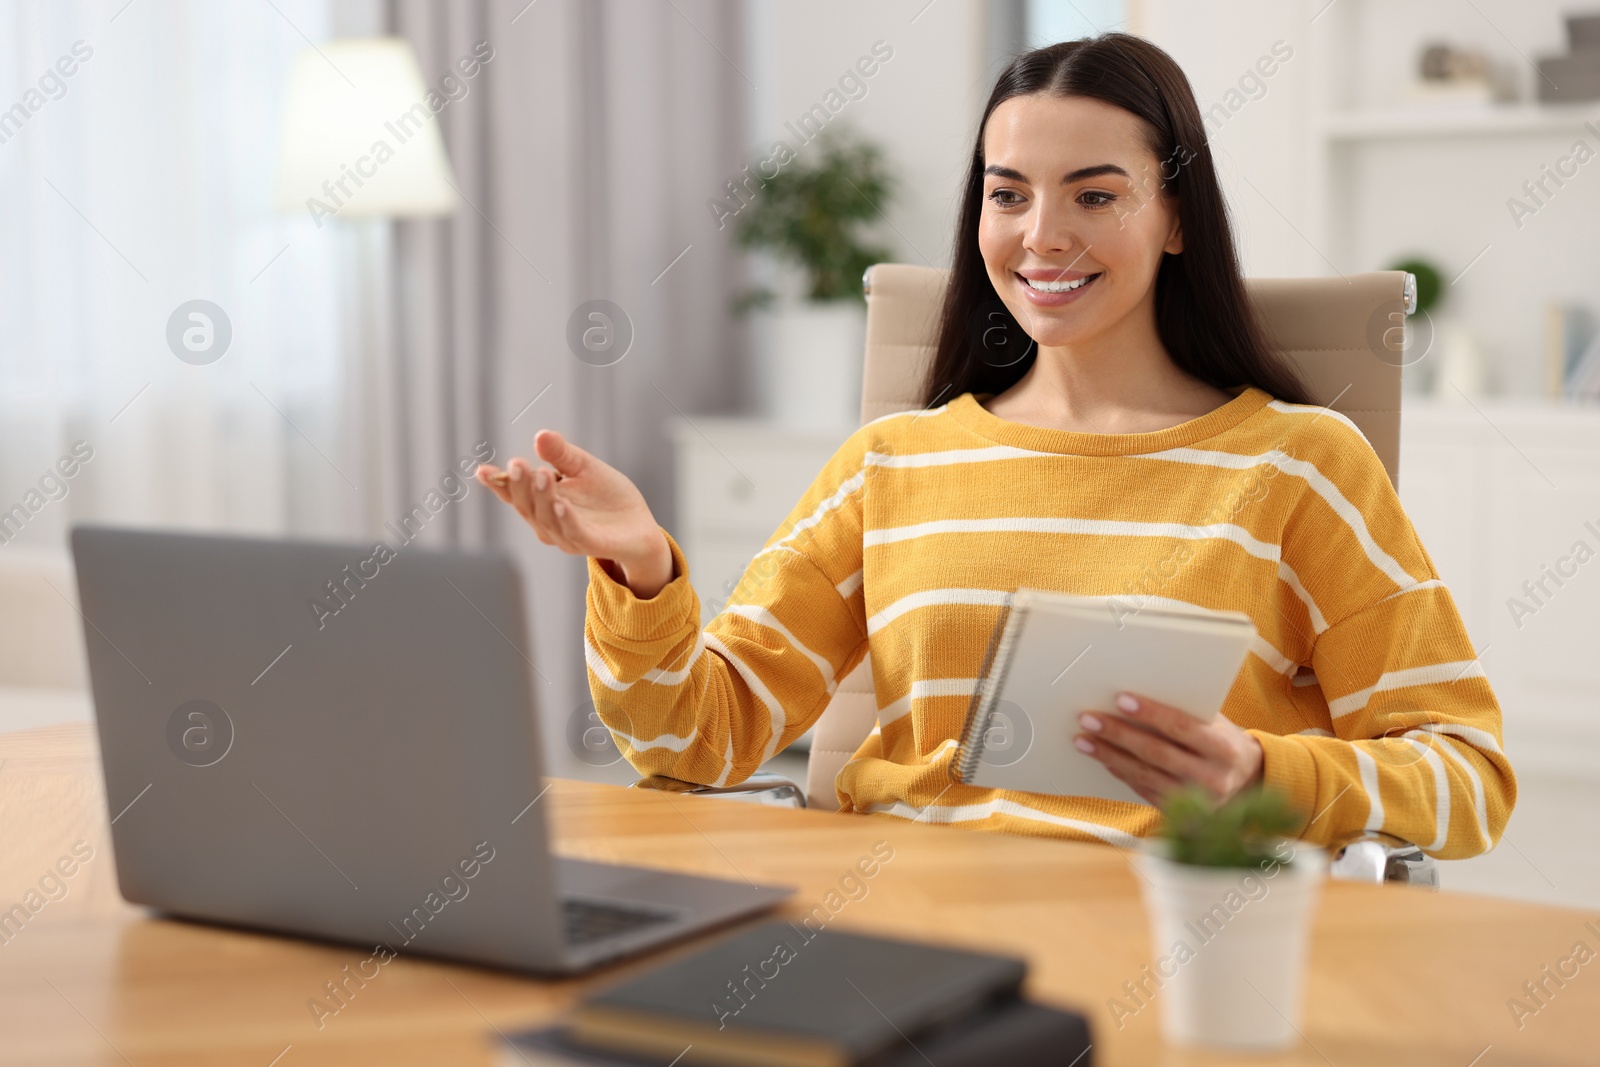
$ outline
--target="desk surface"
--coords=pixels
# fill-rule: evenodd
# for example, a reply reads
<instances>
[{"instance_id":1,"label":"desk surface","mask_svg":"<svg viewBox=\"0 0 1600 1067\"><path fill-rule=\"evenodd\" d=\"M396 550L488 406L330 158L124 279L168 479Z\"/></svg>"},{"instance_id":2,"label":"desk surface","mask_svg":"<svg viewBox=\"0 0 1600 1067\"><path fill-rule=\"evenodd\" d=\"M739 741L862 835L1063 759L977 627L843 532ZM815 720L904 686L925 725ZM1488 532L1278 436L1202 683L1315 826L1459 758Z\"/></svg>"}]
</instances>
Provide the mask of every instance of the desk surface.
<instances>
[{"instance_id":1,"label":"desk surface","mask_svg":"<svg viewBox=\"0 0 1600 1067\"><path fill-rule=\"evenodd\" d=\"M92 730L74 724L0 736L0 909L21 901L79 840L95 853L0 949L0 1064L100 1064L306 1067L324 1064L490 1064L495 1054L494 1035L548 1020L590 986L640 965L628 964L586 980L556 983L418 959L398 958L319 1028L307 1000L365 951L152 918L118 897ZM1107 1005L1151 958L1135 873L1115 849L910 824L885 818L793 811L558 780L551 791L549 815L562 853L801 887L787 917L832 903L836 927L931 938L1020 954L1030 960L1032 996L1087 1012L1095 1029L1097 1065L1235 1063L1235 1059L1163 1046L1154 1004L1116 1024ZM1292 1052L1251 1063L1481 1065L1594 1063L1600 1054L1600 955L1582 966L1570 960L1579 941L1600 953L1600 915L1423 890L1333 883L1328 888L1315 926L1303 1043ZM827 896L878 840L895 850L858 900ZM1539 1005L1522 989L1547 967L1578 970ZM1515 1020L1507 1002L1515 996L1538 1011Z\"/></svg>"}]
</instances>

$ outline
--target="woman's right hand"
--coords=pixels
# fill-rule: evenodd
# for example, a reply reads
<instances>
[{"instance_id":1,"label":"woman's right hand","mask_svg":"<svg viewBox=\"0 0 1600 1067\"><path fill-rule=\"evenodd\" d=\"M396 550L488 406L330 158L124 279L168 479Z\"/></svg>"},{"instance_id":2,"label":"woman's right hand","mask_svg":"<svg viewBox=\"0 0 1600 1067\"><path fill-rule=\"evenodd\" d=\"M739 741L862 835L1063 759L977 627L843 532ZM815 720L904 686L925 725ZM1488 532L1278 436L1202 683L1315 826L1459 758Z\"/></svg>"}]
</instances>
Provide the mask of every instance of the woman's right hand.
<instances>
[{"instance_id":1,"label":"woman's right hand","mask_svg":"<svg viewBox=\"0 0 1600 1067\"><path fill-rule=\"evenodd\" d=\"M535 454L550 466L534 467L520 457L513 457L504 471L491 465L480 465L475 473L478 480L521 514L542 541L570 554L597 557L613 578L624 583L639 599L650 599L675 577L670 547L641 493L627 476L550 430L541 430L534 437Z\"/></svg>"}]
</instances>

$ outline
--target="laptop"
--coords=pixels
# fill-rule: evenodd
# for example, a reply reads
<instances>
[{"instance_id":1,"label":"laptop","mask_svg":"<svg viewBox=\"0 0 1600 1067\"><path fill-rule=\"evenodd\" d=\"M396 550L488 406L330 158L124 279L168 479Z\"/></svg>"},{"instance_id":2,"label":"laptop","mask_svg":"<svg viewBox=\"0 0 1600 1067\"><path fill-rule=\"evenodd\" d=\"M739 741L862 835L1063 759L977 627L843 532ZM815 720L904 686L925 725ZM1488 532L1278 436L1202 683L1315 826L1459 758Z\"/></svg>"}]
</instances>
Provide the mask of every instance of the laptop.
<instances>
[{"instance_id":1,"label":"laptop","mask_svg":"<svg viewBox=\"0 0 1600 1067\"><path fill-rule=\"evenodd\" d=\"M574 973L766 910L792 895L791 889L559 857L550 851L537 694L518 571L507 557L495 554L227 537L77 526L72 537L118 881L124 898L177 916L358 944L382 953L412 953L550 974Z\"/></svg>"}]
</instances>

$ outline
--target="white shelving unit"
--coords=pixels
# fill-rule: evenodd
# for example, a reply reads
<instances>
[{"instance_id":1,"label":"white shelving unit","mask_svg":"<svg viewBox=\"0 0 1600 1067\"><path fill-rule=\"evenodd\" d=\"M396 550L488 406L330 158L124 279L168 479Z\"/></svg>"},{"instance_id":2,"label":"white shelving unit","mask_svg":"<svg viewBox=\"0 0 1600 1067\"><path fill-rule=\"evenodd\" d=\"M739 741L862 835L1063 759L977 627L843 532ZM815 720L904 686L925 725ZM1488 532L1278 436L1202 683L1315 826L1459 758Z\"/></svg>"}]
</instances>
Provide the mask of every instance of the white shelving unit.
<instances>
[{"instance_id":1,"label":"white shelving unit","mask_svg":"<svg viewBox=\"0 0 1600 1067\"><path fill-rule=\"evenodd\" d=\"M1491 393L1540 397L1546 390L1545 354L1549 302L1600 309L1600 133L1600 104L1537 104L1531 58L1563 50L1569 0L1337 0L1207 0L1143 0L1144 22L1155 41L1174 55L1192 82L1232 210L1247 274L1270 276L1331 275L1381 269L1399 259L1418 257L1436 263L1449 286L1435 317L1469 331L1486 359ZM1520 102L1504 104L1419 100L1413 81L1421 48L1439 41L1485 51L1518 74ZM1598 155L1540 196L1532 214L1509 207L1582 139Z\"/></svg>"},{"instance_id":2,"label":"white shelving unit","mask_svg":"<svg viewBox=\"0 0 1600 1067\"><path fill-rule=\"evenodd\" d=\"M1308 52L1306 91L1284 101L1271 116L1279 128L1294 132L1308 160L1306 237L1320 252L1308 265L1320 273L1379 269L1397 258L1419 256L1438 264L1447 286L1435 319L1454 321L1478 340L1495 394L1534 397L1545 391L1548 304L1583 304L1600 313L1600 216L1600 163L1583 163L1557 185L1544 176L1580 139L1600 155L1600 102L1554 105L1535 102L1538 76L1526 58L1563 48L1562 0L1483 0L1478 10L1438 0L1396 4L1386 0L1341 0L1295 41ZM1432 40L1483 49L1517 73L1522 99L1516 103L1418 102L1408 88L1421 47ZM1543 182L1548 190L1530 200L1526 184ZM1517 200L1535 210L1512 210Z\"/></svg>"},{"instance_id":3,"label":"white shelving unit","mask_svg":"<svg viewBox=\"0 0 1600 1067\"><path fill-rule=\"evenodd\" d=\"M1589 104L1565 106L1521 104L1507 105L1412 107L1389 110L1337 111L1324 116L1320 131L1330 142L1358 142L1391 139L1418 139L1555 134L1577 136L1583 133L1585 124L1591 122L1600 128L1600 105Z\"/></svg>"}]
</instances>

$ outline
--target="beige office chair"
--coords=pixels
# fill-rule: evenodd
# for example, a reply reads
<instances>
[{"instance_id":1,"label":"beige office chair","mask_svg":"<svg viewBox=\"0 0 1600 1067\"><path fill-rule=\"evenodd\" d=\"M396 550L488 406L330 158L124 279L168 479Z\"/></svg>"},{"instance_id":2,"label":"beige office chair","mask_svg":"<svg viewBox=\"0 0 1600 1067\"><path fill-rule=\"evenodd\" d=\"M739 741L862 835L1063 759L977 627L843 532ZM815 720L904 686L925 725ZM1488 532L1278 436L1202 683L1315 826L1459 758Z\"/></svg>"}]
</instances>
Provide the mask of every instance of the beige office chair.
<instances>
[{"instance_id":1,"label":"beige office chair","mask_svg":"<svg viewBox=\"0 0 1600 1067\"><path fill-rule=\"evenodd\" d=\"M1415 278L1406 272L1392 271L1323 278L1250 280L1248 289L1272 343L1297 367L1315 402L1344 414L1360 428L1384 464L1392 482L1398 485L1402 325L1415 308ZM868 307L861 421L922 406L921 387L931 357L946 271L887 262L868 269L864 279ZM805 788L777 775L759 774L739 785L720 787L697 786L658 777L636 783L645 787L712 795L758 794L772 802L832 808L836 805L835 778L877 724L877 707L869 655L840 685L813 730ZM1336 864L1336 872L1365 881L1401 881L1437 885L1437 867L1414 846L1396 839L1374 839L1349 848Z\"/></svg>"}]
</instances>

